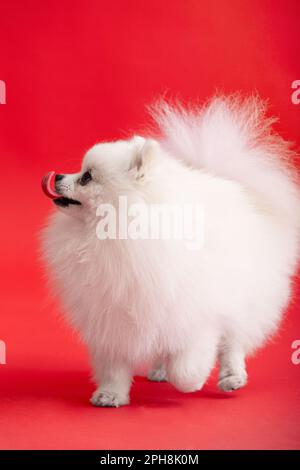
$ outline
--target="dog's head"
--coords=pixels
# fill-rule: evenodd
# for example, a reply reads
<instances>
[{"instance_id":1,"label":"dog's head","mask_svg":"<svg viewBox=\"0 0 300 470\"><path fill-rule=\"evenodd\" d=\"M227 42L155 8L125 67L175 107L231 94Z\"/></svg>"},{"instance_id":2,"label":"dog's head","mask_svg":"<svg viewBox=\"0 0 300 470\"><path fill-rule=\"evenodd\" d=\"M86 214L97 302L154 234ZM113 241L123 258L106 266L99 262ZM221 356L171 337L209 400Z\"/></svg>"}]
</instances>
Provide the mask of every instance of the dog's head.
<instances>
[{"instance_id":1,"label":"dog's head","mask_svg":"<svg viewBox=\"0 0 300 470\"><path fill-rule=\"evenodd\" d=\"M113 203L118 196L128 193L142 184L155 166L155 162L160 145L154 140L136 136L127 141L123 140L110 143L100 143L91 148L85 155L80 172L72 174L52 174L54 188L50 189L50 176L45 178L43 184L44 192L52 198L57 207L71 215L80 215L84 210L95 211L99 204L106 202Z\"/></svg>"}]
</instances>

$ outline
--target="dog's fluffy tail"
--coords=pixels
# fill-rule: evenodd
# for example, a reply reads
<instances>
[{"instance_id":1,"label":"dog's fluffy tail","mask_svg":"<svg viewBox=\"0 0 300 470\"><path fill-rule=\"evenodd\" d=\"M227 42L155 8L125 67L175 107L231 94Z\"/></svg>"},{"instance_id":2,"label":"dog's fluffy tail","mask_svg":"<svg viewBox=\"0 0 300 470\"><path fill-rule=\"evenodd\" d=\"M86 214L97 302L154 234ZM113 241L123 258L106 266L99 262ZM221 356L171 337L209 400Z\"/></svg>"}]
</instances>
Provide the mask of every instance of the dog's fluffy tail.
<instances>
[{"instance_id":1,"label":"dog's fluffy tail","mask_svg":"<svg viewBox=\"0 0 300 470\"><path fill-rule=\"evenodd\" d=\"M169 152L194 167L206 169L214 174L240 182L244 186L260 194L271 204L288 215L290 223L299 225L299 191L296 179L296 173L292 166L294 155L289 143L285 141L273 131L272 126L276 119L266 117L266 104L256 96L246 98L217 96L206 105L198 109L184 108L181 104L173 106L162 100L152 108L152 113L163 135L162 143Z\"/></svg>"}]
</instances>

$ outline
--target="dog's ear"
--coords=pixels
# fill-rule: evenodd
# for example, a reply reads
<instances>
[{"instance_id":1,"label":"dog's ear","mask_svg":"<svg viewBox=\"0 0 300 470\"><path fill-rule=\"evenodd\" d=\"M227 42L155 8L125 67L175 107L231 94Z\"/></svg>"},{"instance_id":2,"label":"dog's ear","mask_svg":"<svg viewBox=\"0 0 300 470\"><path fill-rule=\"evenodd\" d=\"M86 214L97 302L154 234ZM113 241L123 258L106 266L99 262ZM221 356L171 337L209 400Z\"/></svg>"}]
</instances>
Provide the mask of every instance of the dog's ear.
<instances>
[{"instance_id":1,"label":"dog's ear","mask_svg":"<svg viewBox=\"0 0 300 470\"><path fill-rule=\"evenodd\" d=\"M159 145L158 142L153 139L145 139L139 136L134 136L133 141L135 144L134 153L130 164L129 171L134 175L135 179L139 179L143 178L148 169L151 165L153 161L154 157Z\"/></svg>"}]
</instances>

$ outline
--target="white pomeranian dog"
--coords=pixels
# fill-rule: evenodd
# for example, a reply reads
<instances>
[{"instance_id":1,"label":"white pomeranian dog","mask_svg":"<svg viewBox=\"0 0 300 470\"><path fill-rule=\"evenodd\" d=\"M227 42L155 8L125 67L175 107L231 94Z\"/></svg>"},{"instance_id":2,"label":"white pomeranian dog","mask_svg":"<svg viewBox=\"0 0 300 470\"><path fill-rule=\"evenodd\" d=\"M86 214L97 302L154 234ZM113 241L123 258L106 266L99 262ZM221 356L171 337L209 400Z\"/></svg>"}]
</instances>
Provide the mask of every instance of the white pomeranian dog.
<instances>
[{"instance_id":1,"label":"white pomeranian dog","mask_svg":"<svg viewBox=\"0 0 300 470\"><path fill-rule=\"evenodd\" d=\"M44 190L54 201L58 209L51 217L42 237L43 252L56 294L61 298L67 318L80 333L90 352L97 389L90 400L95 406L117 406L128 404L133 374L143 363L153 364L148 377L153 380L167 380L180 391L193 392L202 388L217 360L220 364L219 387L224 391L236 390L247 383L245 358L266 341L278 326L290 298L292 277L295 272L299 255L299 194L297 178L291 164L293 154L288 144L272 131L273 120L265 116L265 105L257 98L216 97L201 109L185 109L160 103L153 112L162 134L158 140L136 136L128 140L97 144L85 155L79 174L47 175L43 184ZM191 249L184 239L99 236L99 207L111 205L118 217L120 196L132 204L173 206L190 204L201 207L203 214L203 239L200 249Z\"/></svg>"}]
</instances>

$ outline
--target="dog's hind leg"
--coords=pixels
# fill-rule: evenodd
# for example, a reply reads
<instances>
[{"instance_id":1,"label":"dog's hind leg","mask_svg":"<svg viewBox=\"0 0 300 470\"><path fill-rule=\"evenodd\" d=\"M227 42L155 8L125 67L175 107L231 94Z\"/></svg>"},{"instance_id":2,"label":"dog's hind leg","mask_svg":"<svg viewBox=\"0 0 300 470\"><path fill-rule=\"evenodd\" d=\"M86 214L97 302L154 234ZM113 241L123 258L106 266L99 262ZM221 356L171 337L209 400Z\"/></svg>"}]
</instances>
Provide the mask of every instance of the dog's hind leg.
<instances>
[{"instance_id":1,"label":"dog's hind leg","mask_svg":"<svg viewBox=\"0 0 300 470\"><path fill-rule=\"evenodd\" d=\"M167 378L166 367L163 361L161 359L160 361L156 361L154 364L154 366L150 371L148 375L148 379L152 381L158 382L162 382L167 381Z\"/></svg>"},{"instance_id":2,"label":"dog's hind leg","mask_svg":"<svg viewBox=\"0 0 300 470\"><path fill-rule=\"evenodd\" d=\"M212 331L204 331L187 345L185 349L170 357L167 364L167 374L169 382L173 384L177 389L183 392L193 392L201 389L208 378L216 360L217 352L218 335L217 335Z\"/></svg>"}]
</instances>

